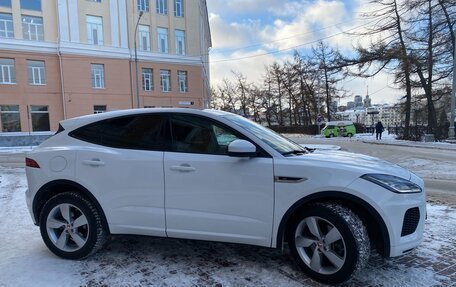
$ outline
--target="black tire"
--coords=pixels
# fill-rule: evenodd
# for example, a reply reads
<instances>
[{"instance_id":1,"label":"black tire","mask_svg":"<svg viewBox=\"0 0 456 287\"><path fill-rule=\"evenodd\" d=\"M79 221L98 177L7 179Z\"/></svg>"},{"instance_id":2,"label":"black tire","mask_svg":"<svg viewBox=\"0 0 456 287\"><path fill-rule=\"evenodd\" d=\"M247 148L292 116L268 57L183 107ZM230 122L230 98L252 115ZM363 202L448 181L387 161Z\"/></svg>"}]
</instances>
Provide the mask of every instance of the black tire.
<instances>
[{"instance_id":1,"label":"black tire","mask_svg":"<svg viewBox=\"0 0 456 287\"><path fill-rule=\"evenodd\" d=\"M67 259L82 259L91 255L98 251L104 244L107 240L108 234L103 227L101 215L94 204L76 192L64 192L53 197L46 202L40 214L40 230L43 240L48 248L55 254L60 257ZM76 221L71 219L72 214L76 218L82 217L81 215L85 216L85 223L79 227L71 228L73 223L63 225L59 227L48 225L48 220L55 220L59 225L68 221L63 217L62 206L69 206L68 211L71 223ZM64 247L60 248L56 245L63 234L66 239L64 244ZM84 241L75 240L77 235L80 240L84 238Z\"/></svg>"},{"instance_id":2,"label":"black tire","mask_svg":"<svg viewBox=\"0 0 456 287\"><path fill-rule=\"evenodd\" d=\"M297 263L307 275L321 282L334 284L341 283L347 280L356 272L365 266L370 256L370 242L367 231L362 222L356 214L349 209L341 205L334 203L317 203L305 207L299 215L294 218L289 226L288 233L289 248L293 257ZM307 240L313 236L309 226L314 224L307 224L314 221L317 222L318 230L321 231L321 241L316 237L311 240ZM329 233L334 227L339 232L337 238L342 238L327 245L326 240ZM333 254L337 255L337 260L334 259ZM313 255L317 263L314 266L314 259ZM300 242L298 247L296 241ZM313 269L320 270L318 272Z\"/></svg>"}]
</instances>

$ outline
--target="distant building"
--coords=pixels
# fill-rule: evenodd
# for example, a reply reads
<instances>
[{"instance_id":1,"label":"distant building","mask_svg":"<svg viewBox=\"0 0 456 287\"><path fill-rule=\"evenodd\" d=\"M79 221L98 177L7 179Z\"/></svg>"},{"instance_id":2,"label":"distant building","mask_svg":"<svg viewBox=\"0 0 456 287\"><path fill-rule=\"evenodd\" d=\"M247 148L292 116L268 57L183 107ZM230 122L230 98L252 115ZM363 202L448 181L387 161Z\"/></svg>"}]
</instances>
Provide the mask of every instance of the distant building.
<instances>
[{"instance_id":1,"label":"distant building","mask_svg":"<svg viewBox=\"0 0 456 287\"><path fill-rule=\"evenodd\" d=\"M363 104L362 97L363 96L357 95L354 97L354 107L355 109L359 108L363 108Z\"/></svg>"},{"instance_id":2,"label":"distant building","mask_svg":"<svg viewBox=\"0 0 456 287\"><path fill-rule=\"evenodd\" d=\"M186 107L205 108L209 106L210 96L208 53L211 42L206 0L169 0L163 1L137 0L0 0L0 132L57 131L59 120L82 115L138 107L136 94L139 93L139 107ZM137 51L138 69L135 68L135 50Z\"/></svg>"},{"instance_id":3,"label":"distant building","mask_svg":"<svg viewBox=\"0 0 456 287\"><path fill-rule=\"evenodd\" d=\"M369 95L366 95L365 99L364 100L364 108L368 108L371 107L372 103L371 105L371 97L370 99Z\"/></svg>"},{"instance_id":4,"label":"distant building","mask_svg":"<svg viewBox=\"0 0 456 287\"><path fill-rule=\"evenodd\" d=\"M355 106L355 103L353 101L349 101L348 103L347 101L347 110L353 110Z\"/></svg>"}]
</instances>

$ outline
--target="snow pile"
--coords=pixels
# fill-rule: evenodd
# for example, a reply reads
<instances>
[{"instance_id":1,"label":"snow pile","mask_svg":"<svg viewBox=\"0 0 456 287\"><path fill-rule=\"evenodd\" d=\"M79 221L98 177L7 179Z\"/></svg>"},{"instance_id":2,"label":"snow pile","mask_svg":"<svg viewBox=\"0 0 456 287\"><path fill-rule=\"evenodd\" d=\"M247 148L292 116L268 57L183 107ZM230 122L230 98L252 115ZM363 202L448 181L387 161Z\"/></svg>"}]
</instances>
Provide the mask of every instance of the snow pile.
<instances>
[{"instance_id":1,"label":"snow pile","mask_svg":"<svg viewBox=\"0 0 456 287\"><path fill-rule=\"evenodd\" d=\"M0 286L160 286L325 286L311 280L303 274L291 259L286 248L284 255L278 250L251 246L198 241L129 236L117 236L99 252L86 260L78 261L63 260L53 255L42 242L38 227L34 226L26 207L24 195L26 184L24 169L12 169L0 168ZM450 278L436 274L440 267L436 263L448 261L448 255L444 252L454 252L456 244L456 210L445 206L429 205L425 242L411 255L388 260L373 255L365 269L345 285L350 286L438 286L451 284Z\"/></svg>"}]
</instances>

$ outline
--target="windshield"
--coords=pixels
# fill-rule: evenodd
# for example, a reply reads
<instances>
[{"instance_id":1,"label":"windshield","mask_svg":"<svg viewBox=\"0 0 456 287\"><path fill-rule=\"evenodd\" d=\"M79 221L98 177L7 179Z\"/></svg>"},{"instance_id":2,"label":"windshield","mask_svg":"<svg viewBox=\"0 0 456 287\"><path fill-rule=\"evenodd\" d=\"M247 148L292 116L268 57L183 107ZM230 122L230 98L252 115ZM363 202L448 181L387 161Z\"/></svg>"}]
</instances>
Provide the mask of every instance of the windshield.
<instances>
[{"instance_id":1,"label":"windshield","mask_svg":"<svg viewBox=\"0 0 456 287\"><path fill-rule=\"evenodd\" d=\"M306 149L275 132L243 117L235 115L224 116L224 117L238 126L250 132L262 141L283 155L307 153Z\"/></svg>"}]
</instances>

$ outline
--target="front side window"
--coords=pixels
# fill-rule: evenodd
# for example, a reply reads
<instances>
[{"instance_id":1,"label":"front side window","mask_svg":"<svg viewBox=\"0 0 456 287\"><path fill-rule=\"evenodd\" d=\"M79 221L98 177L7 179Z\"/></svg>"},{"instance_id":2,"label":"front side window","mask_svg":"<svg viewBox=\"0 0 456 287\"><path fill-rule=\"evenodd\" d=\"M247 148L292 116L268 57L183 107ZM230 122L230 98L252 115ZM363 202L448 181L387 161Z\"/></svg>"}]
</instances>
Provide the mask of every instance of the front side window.
<instances>
[{"instance_id":1,"label":"front side window","mask_svg":"<svg viewBox=\"0 0 456 287\"><path fill-rule=\"evenodd\" d=\"M50 124L49 117L48 106L42 105L33 105L32 104L31 109L32 131L49 131L50 129Z\"/></svg>"},{"instance_id":2,"label":"front side window","mask_svg":"<svg viewBox=\"0 0 456 287\"><path fill-rule=\"evenodd\" d=\"M183 93L188 92L188 82L187 71L178 71L178 80L179 92Z\"/></svg>"},{"instance_id":3,"label":"front side window","mask_svg":"<svg viewBox=\"0 0 456 287\"><path fill-rule=\"evenodd\" d=\"M23 16L22 17L22 24L23 38L27 40L40 41L44 41L43 17Z\"/></svg>"},{"instance_id":4,"label":"front side window","mask_svg":"<svg viewBox=\"0 0 456 287\"><path fill-rule=\"evenodd\" d=\"M105 105L94 105L94 114L96 114L103 113L107 111L107 106Z\"/></svg>"},{"instance_id":5,"label":"front side window","mask_svg":"<svg viewBox=\"0 0 456 287\"><path fill-rule=\"evenodd\" d=\"M149 0L137 0L137 5L138 11L142 11L147 12L149 11Z\"/></svg>"},{"instance_id":6,"label":"front side window","mask_svg":"<svg viewBox=\"0 0 456 287\"><path fill-rule=\"evenodd\" d=\"M197 153L209 154L226 155L228 150L228 146L230 143L238 138L235 134L226 128L209 120L203 118L187 115L174 115L171 120L172 142L172 151L176 152Z\"/></svg>"},{"instance_id":7,"label":"front side window","mask_svg":"<svg viewBox=\"0 0 456 287\"><path fill-rule=\"evenodd\" d=\"M92 83L92 87L95 88L105 88L104 66L103 64L91 64L91 70L92 76L91 74Z\"/></svg>"},{"instance_id":8,"label":"front side window","mask_svg":"<svg viewBox=\"0 0 456 287\"><path fill-rule=\"evenodd\" d=\"M70 133L70 136L88 142L109 147L126 149L149 150L155 150L160 151L167 150L170 144L169 125L166 116L157 114L158 115L139 115L122 117L105 120L82 127Z\"/></svg>"},{"instance_id":9,"label":"front side window","mask_svg":"<svg viewBox=\"0 0 456 287\"><path fill-rule=\"evenodd\" d=\"M142 76L143 90L146 91L152 91L154 87L153 86L153 70L150 68L142 68Z\"/></svg>"},{"instance_id":10,"label":"front side window","mask_svg":"<svg viewBox=\"0 0 456 287\"><path fill-rule=\"evenodd\" d=\"M0 13L0 38L14 38L14 32L13 25L12 14L4 13Z\"/></svg>"},{"instance_id":11,"label":"front side window","mask_svg":"<svg viewBox=\"0 0 456 287\"><path fill-rule=\"evenodd\" d=\"M156 10L158 14L161 14L166 15L168 13L167 0L156 0Z\"/></svg>"},{"instance_id":12,"label":"front side window","mask_svg":"<svg viewBox=\"0 0 456 287\"><path fill-rule=\"evenodd\" d=\"M4 132L20 132L21 130L20 118L19 105L1 105L0 107L0 111L1 131Z\"/></svg>"},{"instance_id":13,"label":"front side window","mask_svg":"<svg viewBox=\"0 0 456 287\"><path fill-rule=\"evenodd\" d=\"M259 139L268 145L275 150L283 155L289 155L298 153L301 154L307 153L307 151L299 145L293 142L271 130L260 125L243 117L235 115L224 116L223 117L236 125L246 130L254 135Z\"/></svg>"},{"instance_id":14,"label":"front side window","mask_svg":"<svg viewBox=\"0 0 456 287\"><path fill-rule=\"evenodd\" d=\"M0 58L0 84L15 84L16 82L15 59Z\"/></svg>"},{"instance_id":15,"label":"front side window","mask_svg":"<svg viewBox=\"0 0 456 287\"><path fill-rule=\"evenodd\" d=\"M176 47L175 48L176 54L181 55L185 55L185 32L182 30L175 30L175 43Z\"/></svg>"},{"instance_id":16,"label":"front side window","mask_svg":"<svg viewBox=\"0 0 456 287\"><path fill-rule=\"evenodd\" d=\"M46 83L45 70L45 62L41 61L27 60L28 78L28 83L32 85L45 85Z\"/></svg>"},{"instance_id":17,"label":"front side window","mask_svg":"<svg viewBox=\"0 0 456 287\"><path fill-rule=\"evenodd\" d=\"M157 28L158 40L158 52L164 53L168 53L168 29L166 28Z\"/></svg>"},{"instance_id":18,"label":"front side window","mask_svg":"<svg viewBox=\"0 0 456 287\"><path fill-rule=\"evenodd\" d=\"M32 10L37 11L41 11L41 0L20 0L21 9Z\"/></svg>"},{"instance_id":19,"label":"front side window","mask_svg":"<svg viewBox=\"0 0 456 287\"><path fill-rule=\"evenodd\" d=\"M86 16L87 30L87 42L90 44L99 45L104 45L103 30L102 17L94 16Z\"/></svg>"},{"instance_id":20,"label":"front side window","mask_svg":"<svg viewBox=\"0 0 456 287\"><path fill-rule=\"evenodd\" d=\"M164 92L170 92L171 90L171 74L170 70L160 70L160 81L161 91Z\"/></svg>"},{"instance_id":21,"label":"front side window","mask_svg":"<svg viewBox=\"0 0 456 287\"><path fill-rule=\"evenodd\" d=\"M184 5L183 1L185 0L174 0L174 15L177 17L184 17Z\"/></svg>"},{"instance_id":22,"label":"front side window","mask_svg":"<svg viewBox=\"0 0 456 287\"><path fill-rule=\"evenodd\" d=\"M149 26L143 25L139 25L139 49L142 51L150 51L150 30Z\"/></svg>"}]
</instances>

